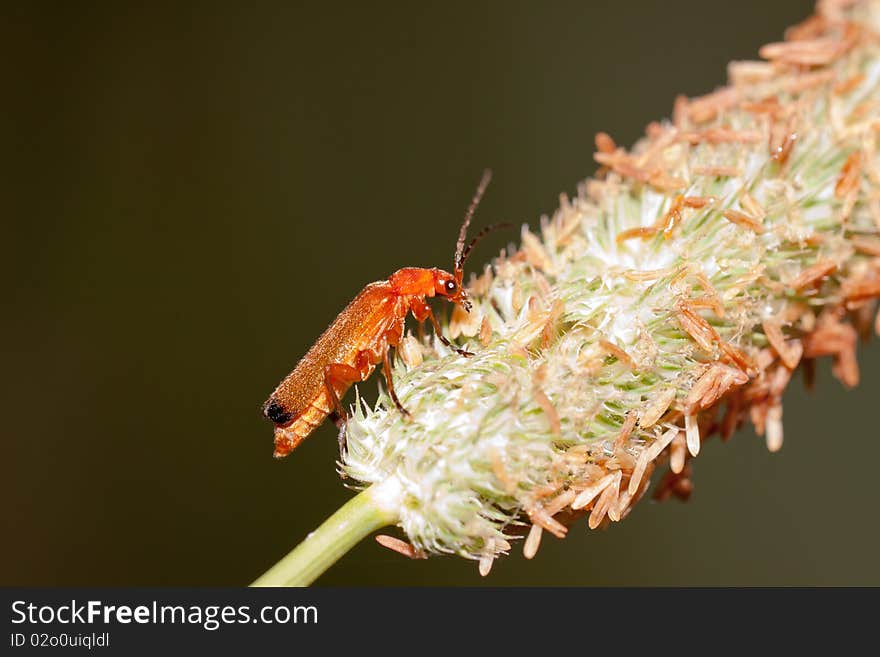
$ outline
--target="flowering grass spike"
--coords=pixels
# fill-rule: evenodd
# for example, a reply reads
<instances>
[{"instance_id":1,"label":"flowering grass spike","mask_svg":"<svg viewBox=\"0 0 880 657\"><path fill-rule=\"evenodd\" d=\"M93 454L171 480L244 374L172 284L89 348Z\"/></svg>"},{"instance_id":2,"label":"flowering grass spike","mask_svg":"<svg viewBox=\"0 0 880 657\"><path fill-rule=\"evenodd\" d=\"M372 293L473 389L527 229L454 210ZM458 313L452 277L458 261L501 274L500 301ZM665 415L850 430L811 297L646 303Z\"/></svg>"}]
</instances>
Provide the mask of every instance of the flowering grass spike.
<instances>
[{"instance_id":1,"label":"flowering grass spike","mask_svg":"<svg viewBox=\"0 0 880 657\"><path fill-rule=\"evenodd\" d=\"M700 98L677 98L671 120L647 125L646 136L628 151L603 132L596 136L597 175L579 186L576 198L561 196L559 209L534 232L523 226L519 250L502 254L470 283L471 313L455 307L445 331L475 356L463 359L438 342L405 337L394 372L397 394L413 419L403 417L384 394L372 409L359 399L347 428L348 450L340 471L370 491L387 524L399 524L410 543L382 537L383 544L413 557L445 552L477 560L482 574L520 538L527 558L536 554L544 531L562 538L574 521L594 529L622 520L655 481L654 497L686 497L691 493L690 470L704 440L715 433L726 439L748 419L773 452L783 446L782 395L796 367L811 371L816 357L832 356L835 376L848 387L859 381L856 351L858 337L880 329L874 301L880 294L880 172L876 146L880 117L880 2L819 1L816 14L760 50L761 61L731 62L728 85Z\"/></svg>"}]
</instances>

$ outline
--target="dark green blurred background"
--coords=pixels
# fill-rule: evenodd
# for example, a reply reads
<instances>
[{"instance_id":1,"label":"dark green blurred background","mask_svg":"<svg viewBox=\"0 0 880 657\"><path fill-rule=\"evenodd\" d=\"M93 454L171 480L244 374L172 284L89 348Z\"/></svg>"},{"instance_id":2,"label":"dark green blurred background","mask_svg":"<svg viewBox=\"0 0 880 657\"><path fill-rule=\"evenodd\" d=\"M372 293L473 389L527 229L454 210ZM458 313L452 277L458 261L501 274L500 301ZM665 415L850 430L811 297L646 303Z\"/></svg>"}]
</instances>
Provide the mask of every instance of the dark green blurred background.
<instances>
[{"instance_id":1,"label":"dark green blurred background","mask_svg":"<svg viewBox=\"0 0 880 657\"><path fill-rule=\"evenodd\" d=\"M459 221L482 168L491 165L496 176L475 223L504 219L532 223L556 207L557 195L594 171L592 135L604 129L625 145L633 142L648 121L668 115L676 93L700 94L724 82L727 60L748 57L810 11L811 1L690 1L661 2L446 3L427 5L254 4L222 5L25 4L5 7L2 116L4 173L3 290L3 531L0 584L231 585L249 583L351 495L334 474L335 430L325 425L289 459L273 461L271 427L260 417L259 404L360 287L404 265L449 266ZM785 400L785 448L771 456L749 429L725 446L713 439L696 463L696 492L690 503L641 504L626 521L602 533L577 525L564 542L548 538L533 563L516 554L495 564L489 584L880 584L880 530L876 527L877 392L880 387L880 350L875 343L862 350L863 386L846 393L824 368L812 397L796 381ZM409 562L367 540L319 581L324 584L481 584L475 564L452 557ZM497 235L474 258L483 261L515 234ZM373 379L361 389L373 397L377 383Z\"/></svg>"}]
</instances>

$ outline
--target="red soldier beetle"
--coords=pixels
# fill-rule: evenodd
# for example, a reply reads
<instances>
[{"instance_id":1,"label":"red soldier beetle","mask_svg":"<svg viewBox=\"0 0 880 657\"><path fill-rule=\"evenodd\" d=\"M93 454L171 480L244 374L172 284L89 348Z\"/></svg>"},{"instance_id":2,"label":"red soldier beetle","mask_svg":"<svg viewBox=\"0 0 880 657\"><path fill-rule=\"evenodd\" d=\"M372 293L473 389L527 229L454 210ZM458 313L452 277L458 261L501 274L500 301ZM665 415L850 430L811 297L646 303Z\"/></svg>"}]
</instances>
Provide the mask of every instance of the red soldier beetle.
<instances>
[{"instance_id":1,"label":"red soldier beetle","mask_svg":"<svg viewBox=\"0 0 880 657\"><path fill-rule=\"evenodd\" d=\"M397 397L392 381L389 348L398 346L403 336L406 316L411 313L420 324L429 319L440 342L463 356L472 356L470 352L455 346L445 337L426 299L437 296L459 305L469 312L471 303L463 287L463 266L474 245L488 233L507 224L496 224L483 229L465 246L467 228L491 178L491 171L485 170L466 213L457 240L453 274L437 268L401 268L387 279L368 284L334 320L286 378L281 382L263 406L263 413L274 425L275 458L285 457L332 413L343 428L339 433L340 453L345 449L344 423L347 416L341 401L352 384L366 380L381 362L389 395L403 416L410 416Z\"/></svg>"}]
</instances>

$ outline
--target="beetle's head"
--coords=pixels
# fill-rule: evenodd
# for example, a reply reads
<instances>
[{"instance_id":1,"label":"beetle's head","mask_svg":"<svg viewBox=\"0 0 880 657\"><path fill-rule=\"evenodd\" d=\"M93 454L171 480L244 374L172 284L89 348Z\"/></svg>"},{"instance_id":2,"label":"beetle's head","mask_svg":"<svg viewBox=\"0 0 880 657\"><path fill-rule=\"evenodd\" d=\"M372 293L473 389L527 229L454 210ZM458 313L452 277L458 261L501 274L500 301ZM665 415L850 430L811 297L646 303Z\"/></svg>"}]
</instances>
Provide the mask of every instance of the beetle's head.
<instances>
[{"instance_id":1,"label":"beetle's head","mask_svg":"<svg viewBox=\"0 0 880 657\"><path fill-rule=\"evenodd\" d=\"M466 292L463 287L459 276L439 269L433 269L434 289L435 295L446 299L461 306L469 312L472 306L471 302Z\"/></svg>"}]
</instances>

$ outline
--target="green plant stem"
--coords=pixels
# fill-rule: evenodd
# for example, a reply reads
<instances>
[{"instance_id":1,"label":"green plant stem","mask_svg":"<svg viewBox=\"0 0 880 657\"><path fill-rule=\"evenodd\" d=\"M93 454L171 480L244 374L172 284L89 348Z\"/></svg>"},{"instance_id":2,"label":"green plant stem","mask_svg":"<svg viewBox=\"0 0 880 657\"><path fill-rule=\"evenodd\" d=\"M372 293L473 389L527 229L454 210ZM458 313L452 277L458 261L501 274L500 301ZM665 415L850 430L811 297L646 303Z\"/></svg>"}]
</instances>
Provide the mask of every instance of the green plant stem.
<instances>
[{"instance_id":1,"label":"green plant stem","mask_svg":"<svg viewBox=\"0 0 880 657\"><path fill-rule=\"evenodd\" d=\"M394 506L386 503L388 484L384 482L372 486L358 494L340 508L294 549L254 582L250 586L262 587L285 586L308 586L361 540L375 530L395 523L398 518Z\"/></svg>"}]
</instances>

